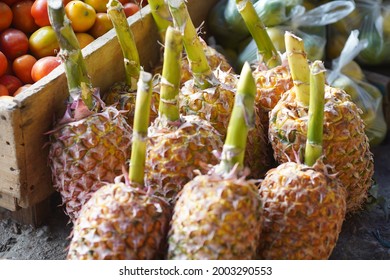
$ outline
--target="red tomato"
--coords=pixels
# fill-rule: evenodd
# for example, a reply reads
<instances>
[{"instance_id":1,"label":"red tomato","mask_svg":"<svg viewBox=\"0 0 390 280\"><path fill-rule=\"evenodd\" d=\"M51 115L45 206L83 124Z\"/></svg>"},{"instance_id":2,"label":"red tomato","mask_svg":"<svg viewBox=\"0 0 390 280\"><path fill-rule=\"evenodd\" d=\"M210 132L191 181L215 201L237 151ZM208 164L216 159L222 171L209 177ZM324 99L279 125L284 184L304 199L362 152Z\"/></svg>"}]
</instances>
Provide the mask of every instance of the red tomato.
<instances>
[{"instance_id":1,"label":"red tomato","mask_svg":"<svg viewBox=\"0 0 390 280\"><path fill-rule=\"evenodd\" d=\"M13 61L12 67L13 71L18 78L24 83L26 84L30 83L34 83L34 82L31 76L31 71L34 64L36 63L37 59L31 55L30 54L26 54L17 58Z\"/></svg>"},{"instance_id":2,"label":"red tomato","mask_svg":"<svg viewBox=\"0 0 390 280\"><path fill-rule=\"evenodd\" d=\"M9 6L11 7L14 3L19 2L21 1L19 0L4 0L0 1L3 2Z\"/></svg>"},{"instance_id":3,"label":"red tomato","mask_svg":"<svg viewBox=\"0 0 390 280\"><path fill-rule=\"evenodd\" d=\"M0 77L6 73L8 66L8 61L5 55L0 51Z\"/></svg>"},{"instance_id":4,"label":"red tomato","mask_svg":"<svg viewBox=\"0 0 390 280\"><path fill-rule=\"evenodd\" d=\"M11 8L6 4L2 2L0 2L0 16L1 14L0 21L0 31L4 30L10 27L10 24L11 26L13 16Z\"/></svg>"},{"instance_id":5,"label":"red tomato","mask_svg":"<svg viewBox=\"0 0 390 280\"><path fill-rule=\"evenodd\" d=\"M45 26L49 26L50 24L47 7L47 0L36 0L32 6L31 9L31 14L36 24L41 27Z\"/></svg>"},{"instance_id":6,"label":"red tomato","mask_svg":"<svg viewBox=\"0 0 390 280\"><path fill-rule=\"evenodd\" d=\"M59 57L52 56L48 56L40 59L36 62L32 68L31 73L32 78L34 82L36 82L41 79L47 75L59 65L61 64L61 61Z\"/></svg>"},{"instance_id":7,"label":"red tomato","mask_svg":"<svg viewBox=\"0 0 390 280\"><path fill-rule=\"evenodd\" d=\"M12 6L13 18L12 23L13 27L24 32L24 33L29 34L33 32L38 29L38 24L37 26L31 14L31 8L34 2L31 0L25 0L15 4Z\"/></svg>"},{"instance_id":8,"label":"red tomato","mask_svg":"<svg viewBox=\"0 0 390 280\"><path fill-rule=\"evenodd\" d=\"M23 85L21 81L16 77L11 75L5 75L1 77L0 78L0 84L4 85L8 90L9 95L13 95L13 94L17 89Z\"/></svg>"},{"instance_id":9,"label":"red tomato","mask_svg":"<svg viewBox=\"0 0 390 280\"><path fill-rule=\"evenodd\" d=\"M137 4L133 3L127 3L123 5L124 10L126 17L128 17L134 14L140 10L139 6Z\"/></svg>"},{"instance_id":10,"label":"red tomato","mask_svg":"<svg viewBox=\"0 0 390 280\"><path fill-rule=\"evenodd\" d=\"M9 96L9 93L7 87L1 84L0 85L0 96Z\"/></svg>"},{"instance_id":11,"label":"red tomato","mask_svg":"<svg viewBox=\"0 0 390 280\"><path fill-rule=\"evenodd\" d=\"M16 29L10 28L3 31L0 35L0 48L7 57L8 59L12 60L18 57L27 53L29 46L29 44L27 36L21 31Z\"/></svg>"}]
</instances>

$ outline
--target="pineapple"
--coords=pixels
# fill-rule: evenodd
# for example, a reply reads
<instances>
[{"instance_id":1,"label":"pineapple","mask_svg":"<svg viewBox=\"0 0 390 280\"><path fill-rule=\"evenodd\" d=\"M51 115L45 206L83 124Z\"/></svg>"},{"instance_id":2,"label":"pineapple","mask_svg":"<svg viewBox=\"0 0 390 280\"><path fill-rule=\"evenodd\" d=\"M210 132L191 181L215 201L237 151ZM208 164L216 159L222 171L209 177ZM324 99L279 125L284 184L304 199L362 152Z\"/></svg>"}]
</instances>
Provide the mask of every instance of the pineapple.
<instances>
[{"instance_id":1,"label":"pineapple","mask_svg":"<svg viewBox=\"0 0 390 280\"><path fill-rule=\"evenodd\" d=\"M115 183L105 185L95 192L91 198L83 207L79 217L75 223L67 257L68 259L87 260L122 259L141 260L162 258L166 250L166 239L171 213L168 203L164 200L151 194L144 186L144 169L147 139L147 133L151 95L151 74L141 71L139 88L137 94L132 151L130 166L129 179L124 182L120 182L120 176Z\"/></svg>"},{"instance_id":2,"label":"pineapple","mask_svg":"<svg viewBox=\"0 0 390 280\"><path fill-rule=\"evenodd\" d=\"M165 39L165 34L167 27L172 25L171 16L168 5L165 2L165 0L152 0L148 2L151 8L151 12L157 26L160 36L162 43ZM199 39L206 56L206 58L212 70L219 69L223 71L234 71L230 65L227 61L225 57L210 46L208 46L200 37ZM181 85L192 78L190 67L187 59L182 59L181 80ZM162 69L162 65L156 66L153 72L156 74L161 74Z\"/></svg>"},{"instance_id":3,"label":"pineapple","mask_svg":"<svg viewBox=\"0 0 390 280\"><path fill-rule=\"evenodd\" d=\"M364 132L364 124L360 116L361 112L344 91L333 87L325 86L325 106L324 129L324 164L333 166L342 184L347 189L347 212L356 212L361 208L367 197L367 193L372 184L372 179L374 163L372 154L369 148L368 138ZM307 94L309 85L309 68L303 48L303 41L290 33L285 33L286 45L290 67L295 86L284 94L281 99L271 112L270 117L269 136L274 152L275 159L280 163L303 158L303 149L306 139L309 95Z\"/></svg>"},{"instance_id":4,"label":"pineapple","mask_svg":"<svg viewBox=\"0 0 390 280\"><path fill-rule=\"evenodd\" d=\"M183 39L193 78L184 83L180 100L180 104L181 112L185 115L196 115L210 122L219 132L224 140L226 136L229 120L234 103L238 76L230 71L225 71L221 68L212 71L207 61L206 56L203 50L203 46L198 36L190 18L184 1L168 1L171 12L176 26L183 30L184 35ZM245 163L251 171L251 176L255 178L262 178L271 162L272 154L267 153L267 138L258 116L256 116L256 128L250 132L248 149L247 154L248 156Z\"/></svg>"},{"instance_id":5,"label":"pineapple","mask_svg":"<svg viewBox=\"0 0 390 280\"><path fill-rule=\"evenodd\" d=\"M243 164L248 129L254 124L254 99L256 91L256 87L249 64L244 64L237 92L236 100L229 125L226 141L223 149L221 162L217 165L206 175L199 175L185 185L174 208L174 212L168 237L168 259L201 259L205 260L214 259L234 260L239 259L255 259L257 255L257 250L259 243L262 220L262 209L257 187L253 180L246 180Z\"/></svg>"},{"instance_id":6,"label":"pineapple","mask_svg":"<svg viewBox=\"0 0 390 280\"><path fill-rule=\"evenodd\" d=\"M269 171L261 184L259 191L264 208L263 228L260 249L260 257L266 259L328 259L337 241L346 214L346 192L335 174L321 161L324 112L324 101L325 69L319 60L312 64L310 83L310 99L308 128L304 164L293 162L286 162Z\"/></svg>"},{"instance_id":7,"label":"pineapple","mask_svg":"<svg viewBox=\"0 0 390 280\"><path fill-rule=\"evenodd\" d=\"M68 20L66 19L62 1L50 1L49 10L50 20L55 31L61 47L61 56L64 60L65 69L70 93L70 103L63 118L58 122L50 133L50 141L49 162L52 173L53 188L60 193L67 214L73 223L77 218L80 210L93 193L103 185L102 181L113 182L115 177L121 174L123 166L130 155L132 131L130 126L126 122L125 116L115 108L108 106L99 111L98 93L92 88L78 42Z\"/></svg>"},{"instance_id":8,"label":"pineapple","mask_svg":"<svg viewBox=\"0 0 390 280\"><path fill-rule=\"evenodd\" d=\"M178 98L180 83L180 65L182 49L183 50L181 32L170 26L167 30L166 46L164 53L164 62L163 73L161 81L161 95L159 109L159 116L149 128L149 143L147 151L146 170L147 186L154 190L155 194L166 198L173 206L176 200L178 194L184 185L195 176L193 171L198 169L204 173L208 168L207 163L215 164L216 160L212 153L213 150L220 151L223 145L220 134L207 121L203 120L196 116L181 116L179 111Z\"/></svg>"},{"instance_id":9,"label":"pineapple","mask_svg":"<svg viewBox=\"0 0 390 280\"><path fill-rule=\"evenodd\" d=\"M135 40L129 26L121 3L117 0L110 0L107 5L107 13L111 20L115 29L119 43L121 47L124 59L125 75L126 81L113 84L108 91L103 94L103 99L107 104L116 106L120 110L124 110L128 111L128 123L132 125L135 111L136 93L137 90L136 83L141 69L139 56ZM153 90L150 116L152 121L157 117L158 113L159 92Z\"/></svg>"}]
</instances>

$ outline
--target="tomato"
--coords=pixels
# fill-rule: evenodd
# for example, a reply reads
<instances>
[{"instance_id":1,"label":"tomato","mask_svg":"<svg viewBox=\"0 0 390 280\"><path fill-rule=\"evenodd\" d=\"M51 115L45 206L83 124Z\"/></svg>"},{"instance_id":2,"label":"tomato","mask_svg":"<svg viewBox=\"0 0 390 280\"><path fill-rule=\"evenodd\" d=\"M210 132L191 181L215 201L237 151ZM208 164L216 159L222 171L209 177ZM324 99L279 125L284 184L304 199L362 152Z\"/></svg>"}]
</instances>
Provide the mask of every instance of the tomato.
<instances>
[{"instance_id":1,"label":"tomato","mask_svg":"<svg viewBox=\"0 0 390 280\"><path fill-rule=\"evenodd\" d=\"M13 15L12 26L17 29L22 31L27 34L31 34L33 32L38 29L38 24L37 26L31 14L31 8L34 2L31 0L24 0L13 5L12 8Z\"/></svg>"},{"instance_id":2,"label":"tomato","mask_svg":"<svg viewBox=\"0 0 390 280\"><path fill-rule=\"evenodd\" d=\"M32 6L31 9L31 14L36 24L41 27L46 26L50 26L50 24L47 7L47 0L36 0Z\"/></svg>"},{"instance_id":3,"label":"tomato","mask_svg":"<svg viewBox=\"0 0 390 280\"><path fill-rule=\"evenodd\" d=\"M19 2L20 2L20 0L4 0L0 1L3 2L9 6L10 8L14 3Z\"/></svg>"},{"instance_id":4,"label":"tomato","mask_svg":"<svg viewBox=\"0 0 390 280\"><path fill-rule=\"evenodd\" d=\"M107 10L107 3L110 1L108 0L84 0L85 3L91 6L95 9L95 11L99 13L108 11Z\"/></svg>"},{"instance_id":5,"label":"tomato","mask_svg":"<svg viewBox=\"0 0 390 280\"><path fill-rule=\"evenodd\" d=\"M96 19L96 12L93 7L83 2L79 1L70 1L65 7L65 12L68 18L70 19L72 27L75 32L84 32L92 27Z\"/></svg>"},{"instance_id":6,"label":"tomato","mask_svg":"<svg viewBox=\"0 0 390 280\"><path fill-rule=\"evenodd\" d=\"M10 27L10 26L12 22L13 16L11 8L6 4L2 2L0 2L0 16L1 14L0 21L0 31L2 31Z\"/></svg>"},{"instance_id":7,"label":"tomato","mask_svg":"<svg viewBox=\"0 0 390 280\"><path fill-rule=\"evenodd\" d=\"M13 71L18 78L25 84L34 82L32 79L31 74L31 70L33 66L36 62L36 58L31 55L27 54L16 58L13 62L12 67Z\"/></svg>"},{"instance_id":8,"label":"tomato","mask_svg":"<svg viewBox=\"0 0 390 280\"><path fill-rule=\"evenodd\" d=\"M137 4L133 3L127 3L123 5L124 10L126 17L128 17L133 15L140 10L139 6Z\"/></svg>"},{"instance_id":9,"label":"tomato","mask_svg":"<svg viewBox=\"0 0 390 280\"><path fill-rule=\"evenodd\" d=\"M6 73L8 66L8 61L5 55L0 51L0 77Z\"/></svg>"},{"instance_id":10,"label":"tomato","mask_svg":"<svg viewBox=\"0 0 390 280\"><path fill-rule=\"evenodd\" d=\"M94 24L90 30L87 32L90 34L94 37L96 38L101 36L113 28L113 25L107 13L97 13L96 15L96 19Z\"/></svg>"},{"instance_id":11,"label":"tomato","mask_svg":"<svg viewBox=\"0 0 390 280\"><path fill-rule=\"evenodd\" d=\"M6 55L8 59L12 60L18 57L27 53L29 47L28 40L27 36L21 31L16 29L10 28L3 31L0 35L0 48L5 55Z\"/></svg>"},{"instance_id":12,"label":"tomato","mask_svg":"<svg viewBox=\"0 0 390 280\"><path fill-rule=\"evenodd\" d=\"M95 40L95 38L91 35L87 33L75 33L75 34L77 38L81 49L85 47L89 44Z\"/></svg>"},{"instance_id":13,"label":"tomato","mask_svg":"<svg viewBox=\"0 0 390 280\"><path fill-rule=\"evenodd\" d=\"M0 85L0 96L9 96L9 93L7 87L1 84Z\"/></svg>"},{"instance_id":14,"label":"tomato","mask_svg":"<svg viewBox=\"0 0 390 280\"><path fill-rule=\"evenodd\" d=\"M31 35L29 39L29 47L32 54L38 59L47 56L54 56L59 49L59 45L54 29L50 26L45 26L40 28Z\"/></svg>"},{"instance_id":15,"label":"tomato","mask_svg":"<svg viewBox=\"0 0 390 280\"><path fill-rule=\"evenodd\" d=\"M22 92L26 89L30 87L32 84L26 84L22 86L17 89L13 94L13 96L15 96Z\"/></svg>"},{"instance_id":16,"label":"tomato","mask_svg":"<svg viewBox=\"0 0 390 280\"><path fill-rule=\"evenodd\" d=\"M41 79L47 75L59 65L61 64L61 59L58 57L52 56L48 56L46 57L40 58L34 65L32 68L31 73L32 78L34 82L36 82Z\"/></svg>"},{"instance_id":17,"label":"tomato","mask_svg":"<svg viewBox=\"0 0 390 280\"><path fill-rule=\"evenodd\" d=\"M0 77L0 84L4 85L8 90L9 95L13 95L13 94L17 89L23 85L21 81L16 77L12 75L2 75L4 76Z\"/></svg>"}]
</instances>

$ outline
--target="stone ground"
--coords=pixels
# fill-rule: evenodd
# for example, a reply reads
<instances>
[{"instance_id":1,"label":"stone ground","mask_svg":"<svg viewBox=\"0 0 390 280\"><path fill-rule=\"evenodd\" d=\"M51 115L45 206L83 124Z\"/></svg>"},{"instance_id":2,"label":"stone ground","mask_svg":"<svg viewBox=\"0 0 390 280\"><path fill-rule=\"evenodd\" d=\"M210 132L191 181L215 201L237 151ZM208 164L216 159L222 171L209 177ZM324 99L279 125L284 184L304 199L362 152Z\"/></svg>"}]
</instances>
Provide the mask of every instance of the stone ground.
<instances>
[{"instance_id":1,"label":"stone ground","mask_svg":"<svg viewBox=\"0 0 390 280\"><path fill-rule=\"evenodd\" d=\"M352 216L346 217L340 237L331 257L331 259L350 259L371 260L390 259L390 221L385 215L390 209L383 201L385 199L390 202L390 139L387 139L381 146L373 150L375 157L375 179L379 187L377 198L379 202ZM68 219L63 213L61 208L58 207L59 201L58 196L54 195L52 201L52 211L47 223L40 227L36 228L25 225L21 225L8 218L8 212L0 210L0 259L37 260L58 260L65 259L69 242L68 236L71 230L71 225L67 223Z\"/></svg>"}]
</instances>

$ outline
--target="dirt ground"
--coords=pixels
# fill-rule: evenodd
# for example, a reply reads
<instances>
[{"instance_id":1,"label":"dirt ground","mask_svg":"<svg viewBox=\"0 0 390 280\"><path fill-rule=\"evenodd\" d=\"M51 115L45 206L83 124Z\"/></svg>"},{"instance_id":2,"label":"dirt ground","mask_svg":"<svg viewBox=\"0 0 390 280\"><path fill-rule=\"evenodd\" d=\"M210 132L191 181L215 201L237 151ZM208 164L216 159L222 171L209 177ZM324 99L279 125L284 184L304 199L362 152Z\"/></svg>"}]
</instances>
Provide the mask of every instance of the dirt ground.
<instances>
[{"instance_id":1,"label":"dirt ground","mask_svg":"<svg viewBox=\"0 0 390 280\"><path fill-rule=\"evenodd\" d=\"M390 202L390 137L379 147L373 150L375 158L375 179L378 185L377 203L368 205L365 210L347 218L344 223L342 231L337 244L330 259L350 259L371 260L390 259L390 220L386 218ZM58 260L65 259L69 242L69 236L71 229L71 225L67 223L68 219L63 213L61 208L57 206L59 203L59 197L54 195L52 201L52 211L47 223L38 228L32 228L31 226L21 225L8 218L9 212L0 209L0 259L37 260ZM389 202L386 206L385 199Z\"/></svg>"}]
</instances>

